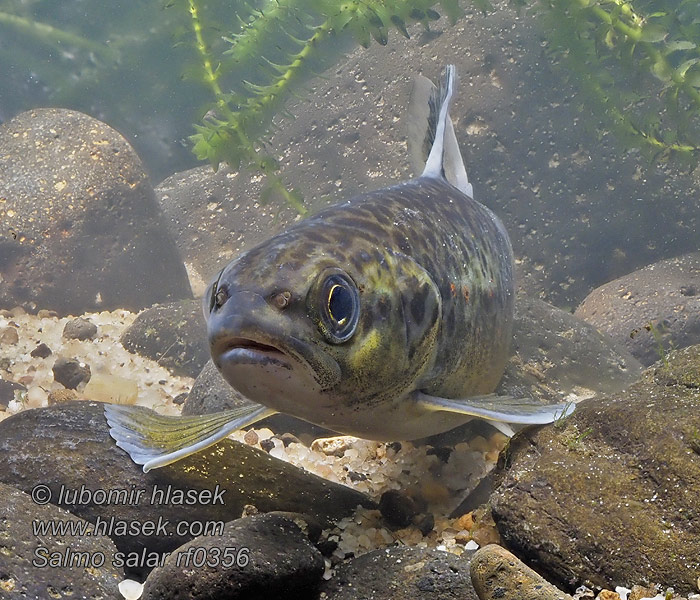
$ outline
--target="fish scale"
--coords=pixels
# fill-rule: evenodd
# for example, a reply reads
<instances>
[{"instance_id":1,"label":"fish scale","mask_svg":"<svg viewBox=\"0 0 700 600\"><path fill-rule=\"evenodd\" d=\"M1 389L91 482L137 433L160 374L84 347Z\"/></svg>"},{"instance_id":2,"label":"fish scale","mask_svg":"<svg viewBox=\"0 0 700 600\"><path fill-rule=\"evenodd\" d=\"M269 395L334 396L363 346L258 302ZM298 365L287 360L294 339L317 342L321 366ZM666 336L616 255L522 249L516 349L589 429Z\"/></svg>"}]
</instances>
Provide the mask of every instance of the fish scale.
<instances>
[{"instance_id":1,"label":"fish scale","mask_svg":"<svg viewBox=\"0 0 700 600\"><path fill-rule=\"evenodd\" d=\"M448 111L455 84L455 69L449 66L438 89L423 77L414 87L413 102L423 103L425 110L410 109L410 115L426 122L412 124L414 148L431 147L420 176L407 182L360 195L311 216L234 259L216 276L203 300L212 359L226 380L252 402L248 407L188 419L184 434L176 419L121 407L105 407L112 437L146 470L167 464L218 441L232 431L279 411L339 432L377 440L414 439L445 431L475 418L485 418L504 431L511 431L506 423L546 423L571 411L565 404L544 406L532 399L493 395L509 355L514 306L512 249L506 230L493 212L474 200Z\"/></svg>"}]
</instances>

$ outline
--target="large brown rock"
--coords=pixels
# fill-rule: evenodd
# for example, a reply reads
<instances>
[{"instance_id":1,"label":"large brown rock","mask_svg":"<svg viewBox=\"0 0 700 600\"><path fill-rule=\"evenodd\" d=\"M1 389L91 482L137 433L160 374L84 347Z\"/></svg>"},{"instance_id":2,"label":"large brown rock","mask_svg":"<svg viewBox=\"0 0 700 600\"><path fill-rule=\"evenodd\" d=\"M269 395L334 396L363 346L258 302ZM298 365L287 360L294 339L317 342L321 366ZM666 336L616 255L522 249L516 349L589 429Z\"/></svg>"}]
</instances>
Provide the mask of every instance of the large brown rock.
<instances>
[{"instance_id":1,"label":"large brown rock","mask_svg":"<svg viewBox=\"0 0 700 600\"><path fill-rule=\"evenodd\" d=\"M39 483L50 490L50 501L93 523L100 518L120 551L156 553L168 552L198 535L210 532L213 523L230 521L240 517L245 506L251 504L261 511L282 510L305 513L325 525L351 513L358 504L374 506L365 495L344 486L327 481L249 446L228 440L170 465L144 473L110 437L102 403L74 402L50 407L24 411L0 422L0 482L10 484L28 493ZM190 492L191 501L183 504L169 489ZM117 527L120 522L137 523L136 529L125 532ZM161 522L159 529L146 530L140 524ZM143 573L146 567L140 561L134 572ZM117 496L120 490L126 491L123 497Z\"/></svg>"},{"instance_id":2,"label":"large brown rock","mask_svg":"<svg viewBox=\"0 0 700 600\"><path fill-rule=\"evenodd\" d=\"M0 307L23 306L29 310L51 309L65 315L119 308L138 310L153 303L191 296L190 287L178 250L167 230L150 184L137 155L121 135L100 121L78 112L61 109L36 109L20 114L0 127L0 223Z\"/></svg>"},{"instance_id":3,"label":"large brown rock","mask_svg":"<svg viewBox=\"0 0 700 600\"><path fill-rule=\"evenodd\" d=\"M496 475L497 488L491 498L492 512L503 541L510 550L553 581L570 590L581 584L611 588L621 585L656 583L683 593L695 590L700 563L700 347L693 346L672 353L667 364L657 363L637 383L617 395L581 402L571 417L552 425L524 430L514 437L501 457Z\"/></svg>"},{"instance_id":4,"label":"large brown rock","mask_svg":"<svg viewBox=\"0 0 700 600\"><path fill-rule=\"evenodd\" d=\"M644 364L649 365L658 360L671 348L678 348L700 343L700 252L695 252L655 263L605 284L591 292L577 308L575 315L588 322L607 334Z\"/></svg>"}]
</instances>

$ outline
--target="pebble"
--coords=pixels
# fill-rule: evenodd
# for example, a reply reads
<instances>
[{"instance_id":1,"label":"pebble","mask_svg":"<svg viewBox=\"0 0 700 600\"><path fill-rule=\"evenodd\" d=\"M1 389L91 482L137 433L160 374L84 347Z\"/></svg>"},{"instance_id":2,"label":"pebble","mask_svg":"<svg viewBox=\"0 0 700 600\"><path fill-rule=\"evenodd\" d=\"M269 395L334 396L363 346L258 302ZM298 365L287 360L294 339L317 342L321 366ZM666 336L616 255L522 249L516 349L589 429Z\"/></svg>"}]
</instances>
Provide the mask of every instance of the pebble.
<instances>
[{"instance_id":1,"label":"pebble","mask_svg":"<svg viewBox=\"0 0 700 600\"><path fill-rule=\"evenodd\" d=\"M245 433L244 438L245 443L249 444L250 445L255 445L258 443L259 439L257 434L254 430L250 430Z\"/></svg>"},{"instance_id":2,"label":"pebble","mask_svg":"<svg viewBox=\"0 0 700 600\"><path fill-rule=\"evenodd\" d=\"M401 528L410 525L414 517L418 516L419 510L415 501L403 490L388 490L382 494L379 504L379 509L382 515L390 525Z\"/></svg>"},{"instance_id":3,"label":"pebble","mask_svg":"<svg viewBox=\"0 0 700 600\"><path fill-rule=\"evenodd\" d=\"M63 389L61 390L56 390L49 393L47 401L49 406L63 403L72 401L77 399L77 394L74 390L70 389Z\"/></svg>"},{"instance_id":4,"label":"pebble","mask_svg":"<svg viewBox=\"0 0 700 600\"><path fill-rule=\"evenodd\" d=\"M31 351L30 355L35 358L46 358L52 354L51 348L46 344L42 342L35 349Z\"/></svg>"},{"instance_id":5,"label":"pebble","mask_svg":"<svg viewBox=\"0 0 700 600\"><path fill-rule=\"evenodd\" d=\"M67 339L75 339L83 341L94 338L97 333L97 326L87 319L81 317L69 321L65 324L62 336Z\"/></svg>"},{"instance_id":6,"label":"pebble","mask_svg":"<svg viewBox=\"0 0 700 600\"><path fill-rule=\"evenodd\" d=\"M311 449L322 453L328 456L342 457L346 451L350 449L357 440L358 439L351 436L337 436L339 437L319 438L314 441L311 446Z\"/></svg>"},{"instance_id":7,"label":"pebble","mask_svg":"<svg viewBox=\"0 0 700 600\"><path fill-rule=\"evenodd\" d=\"M76 389L82 383L89 381L91 374L90 366L74 358L59 357L53 365L54 380L70 389Z\"/></svg>"},{"instance_id":8,"label":"pebble","mask_svg":"<svg viewBox=\"0 0 700 600\"><path fill-rule=\"evenodd\" d=\"M0 329L0 344L14 345L19 342L19 335L16 328L11 326Z\"/></svg>"}]
</instances>

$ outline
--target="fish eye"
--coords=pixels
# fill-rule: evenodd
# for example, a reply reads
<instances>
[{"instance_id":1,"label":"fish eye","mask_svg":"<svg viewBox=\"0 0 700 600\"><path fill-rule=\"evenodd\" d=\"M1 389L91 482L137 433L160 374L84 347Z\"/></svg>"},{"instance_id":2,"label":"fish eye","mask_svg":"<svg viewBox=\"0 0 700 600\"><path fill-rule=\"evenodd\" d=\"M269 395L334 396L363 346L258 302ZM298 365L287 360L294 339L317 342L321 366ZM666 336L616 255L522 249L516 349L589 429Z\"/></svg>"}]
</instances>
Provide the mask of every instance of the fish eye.
<instances>
[{"instance_id":1,"label":"fish eye","mask_svg":"<svg viewBox=\"0 0 700 600\"><path fill-rule=\"evenodd\" d=\"M355 331L359 319L360 305L358 288L352 280L346 274L334 268L332 273L326 276L322 281L319 300L322 304L320 328L322 332L331 343L340 344L351 338Z\"/></svg>"},{"instance_id":2,"label":"fish eye","mask_svg":"<svg viewBox=\"0 0 700 600\"><path fill-rule=\"evenodd\" d=\"M223 268L217 277L217 278L211 286L209 298L209 311L210 313L215 309L221 308L228 298L228 291L226 285L220 286L219 283L223 273Z\"/></svg>"}]
</instances>

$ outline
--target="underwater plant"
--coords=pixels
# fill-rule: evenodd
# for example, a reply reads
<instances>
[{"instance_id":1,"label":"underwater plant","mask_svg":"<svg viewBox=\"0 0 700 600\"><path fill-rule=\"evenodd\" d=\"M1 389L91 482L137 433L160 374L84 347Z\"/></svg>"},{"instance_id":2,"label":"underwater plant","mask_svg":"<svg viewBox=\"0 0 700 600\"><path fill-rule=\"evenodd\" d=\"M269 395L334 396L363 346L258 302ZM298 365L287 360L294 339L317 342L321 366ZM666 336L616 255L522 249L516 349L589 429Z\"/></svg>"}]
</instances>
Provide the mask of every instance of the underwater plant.
<instances>
[{"instance_id":1,"label":"underwater plant","mask_svg":"<svg viewBox=\"0 0 700 600\"><path fill-rule=\"evenodd\" d=\"M637 149L653 161L671 159L680 164L691 167L697 164L700 147L700 3L695 0L538 0L537 5L544 21L543 31L556 55L561 58L565 67L560 72L582 91L581 108L596 115L603 124L614 132L627 149ZM520 6L529 4L528 0L512 0Z\"/></svg>"},{"instance_id":2,"label":"underwater plant","mask_svg":"<svg viewBox=\"0 0 700 600\"><path fill-rule=\"evenodd\" d=\"M390 29L395 29L408 38L407 23L419 22L429 29L429 23L441 17L433 7L438 4L453 24L461 12L457 0L297 0L266 0L260 5L241 3L234 32L221 37L230 46L217 54L207 40L206 32L216 28L208 26L203 3L198 0L186 0L191 19L196 48L201 60L200 75L210 90L213 100L201 124L195 125L196 133L190 138L197 158L208 161L216 168L223 161L235 168L252 165L267 175L269 184L263 192L263 198L273 191L280 192L299 212L304 212L300 194L286 190L276 174L277 162L260 147L260 141L290 96L299 94L305 83L347 54L354 42L366 47L374 40L383 45L387 43ZM484 0L479 0L479 5L485 10Z\"/></svg>"}]
</instances>

